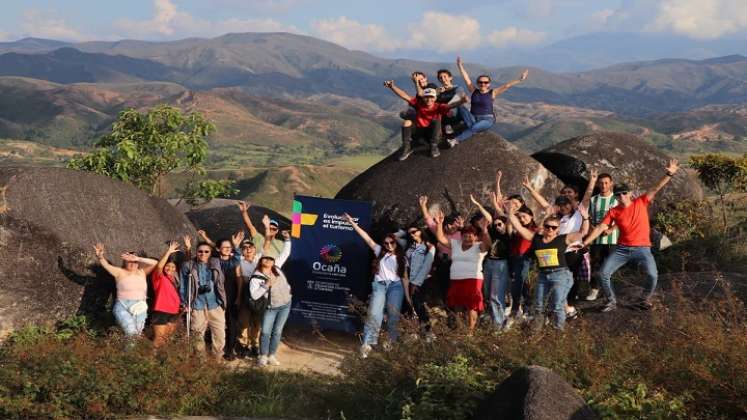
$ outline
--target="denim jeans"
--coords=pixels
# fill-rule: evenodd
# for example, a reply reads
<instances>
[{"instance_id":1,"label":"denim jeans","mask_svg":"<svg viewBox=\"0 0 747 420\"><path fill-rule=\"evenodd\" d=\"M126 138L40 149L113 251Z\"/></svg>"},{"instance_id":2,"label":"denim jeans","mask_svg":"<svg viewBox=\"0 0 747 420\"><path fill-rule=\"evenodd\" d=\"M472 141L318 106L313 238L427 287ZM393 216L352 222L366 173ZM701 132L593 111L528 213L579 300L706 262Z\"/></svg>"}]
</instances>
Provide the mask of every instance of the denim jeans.
<instances>
[{"instance_id":1,"label":"denim jeans","mask_svg":"<svg viewBox=\"0 0 747 420\"><path fill-rule=\"evenodd\" d=\"M506 259L496 260L487 258L485 261L484 268L484 276L483 293L487 298L487 306L489 314L496 327L502 328L505 316L505 296L509 283L508 263Z\"/></svg>"},{"instance_id":2,"label":"denim jeans","mask_svg":"<svg viewBox=\"0 0 747 420\"><path fill-rule=\"evenodd\" d=\"M511 256L509 259L509 269L511 280L511 289L512 305L511 310L512 316L517 315L520 306L523 305L524 313L528 313L527 308L530 301L528 279L529 269L531 265L531 260L528 254L521 256Z\"/></svg>"},{"instance_id":3,"label":"denim jeans","mask_svg":"<svg viewBox=\"0 0 747 420\"><path fill-rule=\"evenodd\" d=\"M454 139L460 142L465 141L475 134L490 129L495 123L495 119L494 115L474 115L465 108L467 107L460 107L460 113L467 128Z\"/></svg>"},{"instance_id":4,"label":"denim jeans","mask_svg":"<svg viewBox=\"0 0 747 420\"><path fill-rule=\"evenodd\" d=\"M273 355L276 353L282 338L282 331L289 315L291 307L291 302L287 304L279 307L266 309L262 322L260 340L260 355Z\"/></svg>"},{"instance_id":5,"label":"denim jeans","mask_svg":"<svg viewBox=\"0 0 747 420\"><path fill-rule=\"evenodd\" d=\"M133 336L140 335L144 328L147 315L147 310L138 315L132 315L129 310L130 307L142 300L121 300L117 299L113 307L113 314L117 323L123 330L126 336Z\"/></svg>"},{"instance_id":6,"label":"denim jeans","mask_svg":"<svg viewBox=\"0 0 747 420\"><path fill-rule=\"evenodd\" d=\"M400 315L400 311L404 297L404 290L401 281L391 282L380 282L374 281L372 284L372 293L369 302L367 319L364 327L363 344L374 345L378 343L378 338L385 310L387 315L387 330L390 340L393 342L397 340L399 334L397 328Z\"/></svg>"},{"instance_id":7,"label":"denim jeans","mask_svg":"<svg viewBox=\"0 0 747 420\"><path fill-rule=\"evenodd\" d=\"M545 294L549 292L552 309L555 314L555 327L563 330L566 316L565 307L567 300L567 295L573 283L572 273L568 269L564 268L551 271L540 271L535 291L535 316L542 317L544 313L544 304Z\"/></svg>"},{"instance_id":8,"label":"denim jeans","mask_svg":"<svg viewBox=\"0 0 747 420\"><path fill-rule=\"evenodd\" d=\"M648 282L648 289L643 297L646 299L650 298L653 294L657 284L658 277L658 273L655 261L651 251L650 247L633 247L621 245L617 246L613 253L606 258L601 268L600 277L601 285L604 292L609 301L613 303L616 302L616 297L611 284L611 277L617 270L630 261L636 262L642 265L647 274Z\"/></svg>"}]
</instances>

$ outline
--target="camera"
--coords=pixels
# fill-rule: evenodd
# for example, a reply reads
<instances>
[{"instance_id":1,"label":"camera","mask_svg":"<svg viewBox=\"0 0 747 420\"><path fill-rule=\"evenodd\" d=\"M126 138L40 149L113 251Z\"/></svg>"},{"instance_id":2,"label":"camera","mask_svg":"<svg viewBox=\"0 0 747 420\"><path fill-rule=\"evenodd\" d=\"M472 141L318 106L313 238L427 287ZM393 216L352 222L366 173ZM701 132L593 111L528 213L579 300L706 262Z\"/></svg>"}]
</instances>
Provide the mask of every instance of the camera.
<instances>
[{"instance_id":1,"label":"camera","mask_svg":"<svg viewBox=\"0 0 747 420\"><path fill-rule=\"evenodd\" d=\"M207 284L202 284L204 285L199 285L197 290L198 294L202 294L209 293L212 289L211 285Z\"/></svg>"}]
</instances>

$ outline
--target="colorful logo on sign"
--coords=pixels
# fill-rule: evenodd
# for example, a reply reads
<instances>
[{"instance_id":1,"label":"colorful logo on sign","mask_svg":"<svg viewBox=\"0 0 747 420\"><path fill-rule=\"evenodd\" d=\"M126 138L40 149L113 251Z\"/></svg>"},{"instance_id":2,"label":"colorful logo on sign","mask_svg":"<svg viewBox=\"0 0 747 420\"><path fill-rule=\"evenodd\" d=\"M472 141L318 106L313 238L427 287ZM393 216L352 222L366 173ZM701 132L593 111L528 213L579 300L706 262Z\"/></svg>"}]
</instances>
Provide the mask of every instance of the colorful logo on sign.
<instances>
[{"instance_id":1,"label":"colorful logo on sign","mask_svg":"<svg viewBox=\"0 0 747 420\"><path fill-rule=\"evenodd\" d=\"M295 238L301 238L301 230L302 226L313 226L316 222L318 215L315 214L303 213L302 208L301 202L294 200L293 202L292 215L292 219L291 236Z\"/></svg>"},{"instance_id":2,"label":"colorful logo on sign","mask_svg":"<svg viewBox=\"0 0 747 420\"><path fill-rule=\"evenodd\" d=\"M330 264L339 262L342 257L342 250L337 246L333 244L327 244L321 248L320 252L320 256L325 262Z\"/></svg>"}]
</instances>

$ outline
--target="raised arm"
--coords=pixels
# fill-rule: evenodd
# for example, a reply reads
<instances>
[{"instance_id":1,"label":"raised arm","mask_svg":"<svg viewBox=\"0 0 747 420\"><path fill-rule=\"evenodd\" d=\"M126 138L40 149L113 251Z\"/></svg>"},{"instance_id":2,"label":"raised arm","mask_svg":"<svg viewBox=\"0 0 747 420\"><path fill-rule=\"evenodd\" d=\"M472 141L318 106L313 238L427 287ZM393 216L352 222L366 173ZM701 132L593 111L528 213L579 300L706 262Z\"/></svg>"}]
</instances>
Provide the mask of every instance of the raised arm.
<instances>
[{"instance_id":1,"label":"raised arm","mask_svg":"<svg viewBox=\"0 0 747 420\"><path fill-rule=\"evenodd\" d=\"M125 253L121 255L121 259L125 261L131 262L135 262L139 264L139 268L143 270L146 275L151 273L158 263L158 261L154 259L148 258L140 257L132 253Z\"/></svg>"},{"instance_id":2,"label":"raised arm","mask_svg":"<svg viewBox=\"0 0 747 420\"><path fill-rule=\"evenodd\" d=\"M535 201L546 211L552 206L532 185L530 180L528 176L526 176L522 185L528 190Z\"/></svg>"},{"instance_id":3,"label":"raised arm","mask_svg":"<svg viewBox=\"0 0 747 420\"><path fill-rule=\"evenodd\" d=\"M514 80L506 83L496 88L492 89L492 94L493 98L494 98L503 93L512 87L516 85L521 83L527 79L528 75L528 69L525 69L520 75L519 79Z\"/></svg>"},{"instance_id":4,"label":"raised arm","mask_svg":"<svg viewBox=\"0 0 747 420\"><path fill-rule=\"evenodd\" d=\"M595 168L591 168L589 172L589 180L588 184L581 201L580 206L588 209L591 201L592 194L598 178L598 170Z\"/></svg>"},{"instance_id":5,"label":"raised arm","mask_svg":"<svg viewBox=\"0 0 747 420\"><path fill-rule=\"evenodd\" d=\"M109 262L105 257L105 249L103 244L98 243L94 246L95 254L101 266L110 274L115 277L120 276L124 270L109 263Z\"/></svg>"},{"instance_id":6,"label":"raised arm","mask_svg":"<svg viewBox=\"0 0 747 420\"><path fill-rule=\"evenodd\" d=\"M394 94L398 96L402 99L407 102L410 102L412 98L403 90L396 86L393 80L389 80L384 82L384 86L390 89Z\"/></svg>"},{"instance_id":7,"label":"raised arm","mask_svg":"<svg viewBox=\"0 0 747 420\"><path fill-rule=\"evenodd\" d=\"M489 251L492 244L492 242L489 234L488 229L489 224L487 219L483 218L478 221L477 224L480 229L480 235L479 239L480 243L480 251L485 252Z\"/></svg>"},{"instance_id":8,"label":"raised arm","mask_svg":"<svg viewBox=\"0 0 747 420\"><path fill-rule=\"evenodd\" d=\"M270 220L269 215L265 214L262 219L265 234L264 235L262 251L262 255L269 255L271 247L273 237L270 233Z\"/></svg>"},{"instance_id":9,"label":"raised arm","mask_svg":"<svg viewBox=\"0 0 747 420\"><path fill-rule=\"evenodd\" d=\"M515 213L515 208L514 210L509 201L505 203L504 210L508 217L508 220L511 226L520 236L526 240L531 241L536 233L532 231L523 226L518 218Z\"/></svg>"},{"instance_id":10,"label":"raised arm","mask_svg":"<svg viewBox=\"0 0 747 420\"><path fill-rule=\"evenodd\" d=\"M283 238L283 248L275 260L275 265L282 268L284 264L288 259L291 253L291 240L290 233L286 230L281 231L281 235Z\"/></svg>"},{"instance_id":11,"label":"raised arm","mask_svg":"<svg viewBox=\"0 0 747 420\"><path fill-rule=\"evenodd\" d=\"M491 214L476 200L472 194L470 194L470 199L472 203L476 205L478 209L483 216L488 222L489 224L493 222L493 218Z\"/></svg>"},{"instance_id":12,"label":"raised arm","mask_svg":"<svg viewBox=\"0 0 747 420\"><path fill-rule=\"evenodd\" d=\"M445 235L443 228L443 224L445 217L442 211L439 211L434 218L435 228L435 233L436 239L438 243L447 248L451 249L451 243Z\"/></svg>"},{"instance_id":13,"label":"raised arm","mask_svg":"<svg viewBox=\"0 0 747 420\"><path fill-rule=\"evenodd\" d=\"M475 87L471 80L470 76L468 74L464 66L462 59L459 57L457 57L457 66L460 73L465 82L465 84L470 94L471 93L475 90Z\"/></svg>"},{"instance_id":14,"label":"raised arm","mask_svg":"<svg viewBox=\"0 0 747 420\"><path fill-rule=\"evenodd\" d=\"M679 169L678 161L677 159L673 159L669 161L669 162L665 170L665 174L663 178L653 187L648 191L646 193L649 201L653 201L656 195L671 179Z\"/></svg>"},{"instance_id":15,"label":"raised arm","mask_svg":"<svg viewBox=\"0 0 747 420\"><path fill-rule=\"evenodd\" d=\"M249 209L251 206L250 202L239 201L238 204L242 217L243 221L245 225L249 231L251 238L254 238L258 233L249 216Z\"/></svg>"},{"instance_id":16,"label":"raised arm","mask_svg":"<svg viewBox=\"0 0 747 420\"><path fill-rule=\"evenodd\" d=\"M171 255L178 251L179 247L178 242L170 242L167 249L162 256L158 262L156 267L158 272L162 272L168 260Z\"/></svg>"},{"instance_id":17,"label":"raised arm","mask_svg":"<svg viewBox=\"0 0 747 420\"><path fill-rule=\"evenodd\" d=\"M456 108L460 106L461 106L469 101L467 97L463 95L459 100L446 104L446 106L450 109Z\"/></svg>"},{"instance_id":18,"label":"raised arm","mask_svg":"<svg viewBox=\"0 0 747 420\"><path fill-rule=\"evenodd\" d=\"M201 237L201 239L212 247L216 247L216 245L214 241L212 241L204 230L197 230L197 234L200 239Z\"/></svg>"},{"instance_id":19,"label":"raised arm","mask_svg":"<svg viewBox=\"0 0 747 420\"><path fill-rule=\"evenodd\" d=\"M239 231L231 237L231 242L233 246L234 251L232 255L232 259L233 259L235 263L239 263L241 259L241 254L240 245L244 238L245 234L243 230Z\"/></svg>"},{"instance_id":20,"label":"raised arm","mask_svg":"<svg viewBox=\"0 0 747 420\"><path fill-rule=\"evenodd\" d=\"M572 233L566 235L566 243L570 245L575 242L582 241L584 237L588 234L590 225L589 215L588 211L588 207L580 206L577 211L579 212L583 219L580 231Z\"/></svg>"},{"instance_id":21,"label":"raised arm","mask_svg":"<svg viewBox=\"0 0 747 420\"><path fill-rule=\"evenodd\" d=\"M343 217L347 223L348 222L358 234L371 249L375 251L377 246L376 242L357 224L349 214L345 213L344 212Z\"/></svg>"},{"instance_id":22,"label":"raised arm","mask_svg":"<svg viewBox=\"0 0 747 420\"><path fill-rule=\"evenodd\" d=\"M420 79L419 74L418 72L413 72L411 75L411 80L412 80L416 90L416 94L418 97L422 97L424 89L420 86L419 79Z\"/></svg>"},{"instance_id":23,"label":"raised arm","mask_svg":"<svg viewBox=\"0 0 747 420\"><path fill-rule=\"evenodd\" d=\"M184 246L185 260L189 260L192 256L191 252L192 240L191 236L187 234L183 235Z\"/></svg>"}]
</instances>

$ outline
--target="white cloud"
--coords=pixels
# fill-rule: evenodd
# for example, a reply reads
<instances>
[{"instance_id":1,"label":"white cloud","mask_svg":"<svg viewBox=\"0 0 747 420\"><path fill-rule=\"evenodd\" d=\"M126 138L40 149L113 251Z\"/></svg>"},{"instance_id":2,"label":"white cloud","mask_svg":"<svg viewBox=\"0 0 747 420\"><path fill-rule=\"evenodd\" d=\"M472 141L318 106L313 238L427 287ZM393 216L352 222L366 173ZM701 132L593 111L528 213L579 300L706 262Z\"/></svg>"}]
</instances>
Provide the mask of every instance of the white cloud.
<instances>
[{"instance_id":1,"label":"white cloud","mask_svg":"<svg viewBox=\"0 0 747 420\"><path fill-rule=\"evenodd\" d=\"M481 42L480 25L477 20L469 16L449 14L432 11L427 11L418 22L409 26L410 35L406 45L411 48L424 48L433 49L439 52L455 52L461 50L470 50L479 47Z\"/></svg>"},{"instance_id":2,"label":"white cloud","mask_svg":"<svg viewBox=\"0 0 747 420\"><path fill-rule=\"evenodd\" d=\"M188 36L214 36L232 32L300 32L297 28L283 24L273 19L268 18L256 19L249 19L231 18L217 21L199 18L178 9L172 0L154 0L154 13L152 18L144 20L119 19L114 25L121 34L128 37L143 38L172 38Z\"/></svg>"},{"instance_id":3,"label":"white cloud","mask_svg":"<svg viewBox=\"0 0 747 420\"><path fill-rule=\"evenodd\" d=\"M662 0L658 8L658 13L655 19L646 29L656 31L668 31L698 39L713 39L747 29L747 3L743 0Z\"/></svg>"},{"instance_id":4,"label":"white cloud","mask_svg":"<svg viewBox=\"0 0 747 420\"><path fill-rule=\"evenodd\" d=\"M489 34L487 38L489 43L496 48L504 48L510 46L524 46L535 45L545 40L545 33L532 31L511 26L503 29L494 31Z\"/></svg>"},{"instance_id":5,"label":"white cloud","mask_svg":"<svg viewBox=\"0 0 747 420\"><path fill-rule=\"evenodd\" d=\"M362 50L387 51L391 51L401 47L401 42L389 35L384 27L376 24L365 24L343 16L337 18L323 19L312 22L312 30L313 34L327 40L344 46L348 48Z\"/></svg>"},{"instance_id":6,"label":"white cloud","mask_svg":"<svg viewBox=\"0 0 747 420\"><path fill-rule=\"evenodd\" d=\"M31 36L35 37L69 41L81 41L90 39L90 36L85 35L76 29L70 26L62 19L51 14L53 13L32 9L24 12L21 25L21 30L24 36Z\"/></svg>"}]
</instances>

